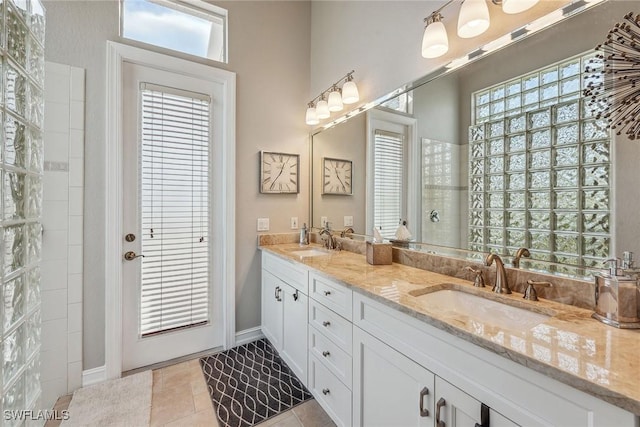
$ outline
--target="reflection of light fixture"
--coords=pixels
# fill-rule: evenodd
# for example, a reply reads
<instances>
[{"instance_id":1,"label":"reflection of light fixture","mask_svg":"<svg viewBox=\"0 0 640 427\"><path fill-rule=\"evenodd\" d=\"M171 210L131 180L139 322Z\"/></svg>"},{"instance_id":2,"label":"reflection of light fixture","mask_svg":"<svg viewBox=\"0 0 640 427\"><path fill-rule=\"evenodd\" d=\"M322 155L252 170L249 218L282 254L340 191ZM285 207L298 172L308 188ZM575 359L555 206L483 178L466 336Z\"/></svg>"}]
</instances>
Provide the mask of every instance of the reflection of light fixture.
<instances>
[{"instance_id":1,"label":"reflection of light fixture","mask_svg":"<svg viewBox=\"0 0 640 427\"><path fill-rule=\"evenodd\" d=\"M441 56L447 52L449 48L447 33L443 23L441 21L443 16L438 12L433 12L430 17L424 20L426 24L422 42L422 56L425 58L435 58Z\"/></svg>"},{"instance_id":2,"label":"reflection of light fixture","mask_svg":"<svg viewBox=\"0 0 640 427\"><path fill-rule=\"evenodd\" d=\"M505 13L510 14L515 14L523 12L529 9L539 2L539 0L502 0L502 9ZM498 4L498 0L492 0L497 4Z\"/></svg>"},{"instance_id":3,"label":"reflection of light fixture","mask_svg":"<svg viewBox=\"0 0 640 427\"><path fill-rule=\"evenodd\" d=\"M485 32L490 27L490 19L489 10L487 6L487 0L463 0L459 13L457 27L457 33L460 38L470 38L475 37ZM434 12L428 17L423 20L426 24L423 36L422 45L422 56L425 58L436 58L445 54L448 50L449 46L448 39L441 12L445 8L451 4L454 0L450 0ZM519 13L527 10L537 4L539 0L491 0L492 4L501 5L504 13L511 14Z\"/></svg>"},{"instance_id":4,"label":"reflection of light fixture","mask_svg":"<svg viewBox=\"0 0 640 427\"><path fill-rule=\"evenodd\" d=\"M323 91L309 103L306 115L306 123L309 125L315 125L319 123L319 120L329 118L332 112L340 111L344 108L344 104L352 104L359 101L359 94L357 86L353 79L353 75L354 71L352 70L329 87ZM344 81L343 85L340 89L339 84Z\"/></svg>"},{"instance_id":5,"label":"reflection of light fixture","mask_svg":"<svg viewBox=\"0 0 640 427\"><path fill-rule=\"evenodd\" d=\"M490 24L489 11L485 0L465 0L461 6L458 19L457 32L459 37L464 38L470 38L475 37L483 33L488 29Z\"/></svg>"}]
</instances>

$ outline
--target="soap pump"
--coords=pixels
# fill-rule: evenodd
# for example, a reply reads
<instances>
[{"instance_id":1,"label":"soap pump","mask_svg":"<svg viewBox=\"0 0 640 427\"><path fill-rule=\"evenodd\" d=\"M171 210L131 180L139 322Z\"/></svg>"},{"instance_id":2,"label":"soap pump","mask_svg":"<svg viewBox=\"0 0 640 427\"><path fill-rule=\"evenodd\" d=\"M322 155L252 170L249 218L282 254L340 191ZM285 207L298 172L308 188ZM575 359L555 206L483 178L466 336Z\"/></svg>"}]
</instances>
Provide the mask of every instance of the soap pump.
<instances>
[{"instance_id":1,"label":"soap pump","mask_svg":"<svg viewBox=\"0 0 640 427\"><path fill-rule=\"evenodd\" d=\"M309 243L309 230L306 225L306 223L304 223L302 228L300 230L299 244L302 245L308 245Z\"/></svg>"},{"instance_id":2,"label":"soap pump","mask_svg":"<svg viewBox=\"0 0 640 427\"><path fill-rule=\"evenodd\" d=\"M625 253L625 258L621 269L618 258L610 259L604 262L609 265L609 272L596 275L596 283L595 296L596 304L595 313L591 316L605 324L624 329L640 329L640 288L638 280L638 275L633 268L633 253Z\"/></svg>"}]
</instances>

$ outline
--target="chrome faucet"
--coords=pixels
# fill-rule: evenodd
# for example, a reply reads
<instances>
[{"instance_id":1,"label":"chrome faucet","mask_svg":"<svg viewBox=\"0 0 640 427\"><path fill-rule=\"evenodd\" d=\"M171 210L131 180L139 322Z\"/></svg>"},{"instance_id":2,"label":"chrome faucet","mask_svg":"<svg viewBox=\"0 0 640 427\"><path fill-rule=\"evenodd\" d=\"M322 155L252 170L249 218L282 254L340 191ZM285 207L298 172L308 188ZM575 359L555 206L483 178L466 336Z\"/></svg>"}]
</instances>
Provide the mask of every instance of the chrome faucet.
<instances>
[{"instance_id":1,"label":"chrome faucet","mask_svg":"<svg viewBox=\"0 0 640 427\"><path fill-rule=\"evenodd\" d=\"M525 257L530 257L531 254L527 248L522 247L517 250L515 255L512 261L512 266L515 268L519 268L520 264L520 258L524 256Z\"/></svg>"},{"instance_id":2,"label":"chrome faucet","mask_svg":"<svg viewBox=\"0 0 640 427\"><path fill-rule=\"evenodd\" d=\"M497 293L512 294L511 290L509 287L505 270L504 265L501 259L497 254L491 253L486 257L485 262L485 266L491 266L494 261L496 265L496 278L495 283L492 289L493 292Z\"/></svg>"},{"instance_id":3,"label":"chrome faucet","mask_svg":"<svg viewBox=\"0 0 640 427\"><path fill-rule=\"evenodd\" d=\"M340 236L341 238L345 238L346 234L352 234L355 232L353 228L351 227L347 227L341 232Z\"/></svg>"},{"instance_id":4,"label":"chrome faucet","mask_svg":"<svg viewBox=\"0 0 640 427\"><path fill-rule=\"evenodd\" d=\"M320 232L320 236L326 235L326 239L322 239L324 240L324 245L326 249L332 250L336 248L336 244L329 227L328 223L327 223L324 228L322 228Z\"/></svg>"}]
</instances>

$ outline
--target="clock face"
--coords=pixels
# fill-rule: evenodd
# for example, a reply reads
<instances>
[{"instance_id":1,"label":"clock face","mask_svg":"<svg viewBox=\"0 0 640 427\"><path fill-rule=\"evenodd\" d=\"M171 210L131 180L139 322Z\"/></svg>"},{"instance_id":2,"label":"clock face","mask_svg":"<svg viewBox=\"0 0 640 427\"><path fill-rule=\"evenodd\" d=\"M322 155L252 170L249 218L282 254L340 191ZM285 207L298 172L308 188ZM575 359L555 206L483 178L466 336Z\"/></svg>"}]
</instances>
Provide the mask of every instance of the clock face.
<instances>
[{"instance_id":1,"label":"clock face","mask_svg":"<svg viewBox=\"0 0 640 427\"><path fill-rule=\"evenodd\" d=\"M352 195L352 162L347 160L324 158L323 165L323 194Z\"/></svg>"},{"instance_id":2,"label":"clock face","mask_svg":"<svg viewBox=\"0 0 640 427\"><path fill-rule=\"evenodd\" d=\"M295 154L290 154L270 152L261 152L261 166L260 189L261 193L298 193L298 164L299 156Z\"/></svg>"}]
</instances>

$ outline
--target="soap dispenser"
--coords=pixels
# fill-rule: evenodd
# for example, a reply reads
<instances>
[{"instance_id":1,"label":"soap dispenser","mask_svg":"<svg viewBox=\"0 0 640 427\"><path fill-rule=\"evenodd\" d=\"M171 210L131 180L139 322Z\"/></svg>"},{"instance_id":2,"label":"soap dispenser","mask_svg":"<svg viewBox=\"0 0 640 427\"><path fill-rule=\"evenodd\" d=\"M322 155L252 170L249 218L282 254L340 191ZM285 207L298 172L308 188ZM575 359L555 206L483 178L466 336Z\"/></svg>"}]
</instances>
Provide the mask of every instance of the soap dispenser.
<instances>
[{"instance_id":1,"label":"soap dispenser","mask_svg":"<svg viewBox=\"0 0 640 427\"><path fill-rule=\"evenodd\" d=\"M306 225L306 223L304 223L302 228L300 229L300 233L299 244L302 245L308 245L309 243L309 230Z\"/></svg>"},{"instance_id":2,"label":"soap dispenser","mask_svg":"<svg viewBox=\"0 0 640 427\"><path fill-rule=\"evenodd\" d=\"M604 261L609 264L609 274L601 273L596 276L596 290L595 296L596 304L595 313L591 316L604 323L618 328L629 329L640 329L640 289L638 279L638 274L633 273L632 253L625 253L625 261L621 269L617 258Z\"/></svg>"}]
</instances>

